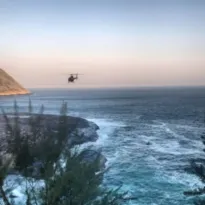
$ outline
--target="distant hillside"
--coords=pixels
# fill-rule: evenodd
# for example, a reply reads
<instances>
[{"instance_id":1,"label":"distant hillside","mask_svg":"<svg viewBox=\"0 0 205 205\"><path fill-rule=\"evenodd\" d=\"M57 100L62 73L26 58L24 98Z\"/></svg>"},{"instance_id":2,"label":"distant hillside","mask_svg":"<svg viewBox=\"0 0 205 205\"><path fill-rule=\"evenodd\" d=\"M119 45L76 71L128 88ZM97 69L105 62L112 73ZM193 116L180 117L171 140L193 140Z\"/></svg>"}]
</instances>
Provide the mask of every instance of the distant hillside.
<instances>
[{"instance_id":1,"label":"distant hillside","mask_svg":"<svg viewBox=\"0 0 205 205\"><path fill-rule=\"evenodd\" d=\"M2 69L0 67L0 96L8 95L12 95L29 94L30 92L28 90L24 88L18 83L8 74Z\"/></svg>"}]
</instances>

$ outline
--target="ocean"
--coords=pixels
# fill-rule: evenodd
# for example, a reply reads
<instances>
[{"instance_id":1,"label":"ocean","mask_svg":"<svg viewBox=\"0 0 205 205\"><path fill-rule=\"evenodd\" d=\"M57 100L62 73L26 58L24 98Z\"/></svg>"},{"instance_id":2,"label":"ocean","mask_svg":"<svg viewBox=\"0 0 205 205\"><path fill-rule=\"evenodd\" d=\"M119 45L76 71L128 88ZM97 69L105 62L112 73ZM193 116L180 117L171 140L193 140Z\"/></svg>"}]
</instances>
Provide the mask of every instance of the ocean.
<instances>
[{"instance_id":1,"label":"ocean","mask_svg":"<svg viewBox=\"0 0 205 205\"><path fill-rule=\"evenodd\" d=\"M106 173L104 182L108 187L113 188L118 187L122 185L121 191L128 191L130 196L137 197L137 200L128 202L129 205L191 205L193 199L183 195L183 192L203 185L198 178L184 171L185 167L189 167L190 160L204 156L203 149L204 147L200 139L200 136L204 130L205 104L205 87L200 87L196 88L149 88L103 89L33 89L33 93L30 97L36 113L42 104L45 106L45 113L58 114L63 101L68 102L68 115L78 116L92 121L99 125L99 140L94 143L95 147L102 149L103 153L108 159L107 165L111 169ZM14 99L16 99L19 105L20 111L26 111L28 106L29 96L20 96L16 97L0 97L0 107L8 111L12 109Z\"/></svg>"}]
</instances>

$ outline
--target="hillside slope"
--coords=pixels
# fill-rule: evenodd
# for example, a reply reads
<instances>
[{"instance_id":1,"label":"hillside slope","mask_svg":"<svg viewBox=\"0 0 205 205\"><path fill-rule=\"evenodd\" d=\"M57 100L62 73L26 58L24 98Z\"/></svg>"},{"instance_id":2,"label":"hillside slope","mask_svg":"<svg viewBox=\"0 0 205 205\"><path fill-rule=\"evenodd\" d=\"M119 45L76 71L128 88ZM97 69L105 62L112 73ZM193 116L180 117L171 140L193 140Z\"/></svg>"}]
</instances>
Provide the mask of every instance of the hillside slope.
<instances>
[{"instance_id":1,"label":"hillside slope","mask_svg":"<svg viewBox=\"0 0 205 205\"><path fill-rule=\"evenodd\" d=\"M17 82L8 74L2 69L0 67L0 96L9 95L14 95L27 94L31 93L26 89L24 88Z\"/></svg>"}]
</instances>

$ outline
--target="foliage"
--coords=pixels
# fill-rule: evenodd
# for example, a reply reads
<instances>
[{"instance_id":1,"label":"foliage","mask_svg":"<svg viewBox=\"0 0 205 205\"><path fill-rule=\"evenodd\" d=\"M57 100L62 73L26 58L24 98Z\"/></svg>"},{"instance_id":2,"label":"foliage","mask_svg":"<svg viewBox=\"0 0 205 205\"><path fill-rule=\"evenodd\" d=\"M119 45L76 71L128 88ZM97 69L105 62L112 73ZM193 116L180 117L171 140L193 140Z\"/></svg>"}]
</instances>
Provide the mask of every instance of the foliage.
<instances>
[{"instance_id":1,"label":"foliage","mask_svg":"<svg viewBox=\"0 0 205 205\"><path fill-rule=\"evenodd\" d=\"M45 107L41 106L39 114L32 114L32 108L31 101L29 101L29 112L28 125L23 125L19 116L18 107L15 100L14 107L14 115L13 119L9 118L7 114L3 112L4 118L6 122L6 136L8 148L7 152L15 156L16 168L19 172L28 172L28 169L32 167L32 165L40 162L43 166L48 163L52 164L55 163L59 156L64 145L66 144L65 141L68 134L66 127L67 127L66 115L67 111L67 104L63 103L60 114L59 118L59 122L58 129L56 133L52 131L47 127L45 125L45 121L43 113Z\"/></svg>"},{"instance_id":2,"label":"foliage","mask_svg":"<svg viewBox=\"0 0 205 205\"><path fill-rule=\"evenodd\" d=\"M102 181L105 170L101 170L99 166L100 155L92 162L86 162L82 157L84 152L73 152L67 143L68 137L71 133L72 129L68 129L67 104L63 102L58 119L57 131L53 131L49 126L45 126L45 119L43 113L44 109L43 105L38 114L33 114L33 108L30 100L29 102L28 111L28 127L25 128L19 114L17 102L15 100L14 105L14 109L13 118L10 118L4 111L3 114L6 124L7 153L12 156L12 160L0 165L0 197L2 197L5 205L12 205L14 204L9 196L3 188L5 178L9 173L9 169L12 168L19 171L20 174L23 174L26 181L26 189L25 193L27 197L26 205L111 205L117 205L124 204L124 201L129 200L124 194L119 194L119 190L110 190L105 187L102 187ZM37 186L38 179L42 179L44 182L44 186Z\"/></svg>"}]
</instances>

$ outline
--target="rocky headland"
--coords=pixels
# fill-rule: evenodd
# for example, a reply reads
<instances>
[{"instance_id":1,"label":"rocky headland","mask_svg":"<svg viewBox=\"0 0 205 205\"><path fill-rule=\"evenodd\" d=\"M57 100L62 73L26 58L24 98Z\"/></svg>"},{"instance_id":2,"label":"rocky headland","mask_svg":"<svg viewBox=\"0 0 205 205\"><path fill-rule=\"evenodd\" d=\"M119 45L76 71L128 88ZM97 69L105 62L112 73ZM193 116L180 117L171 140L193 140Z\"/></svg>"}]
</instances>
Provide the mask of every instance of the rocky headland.
<instances>
[{"instance_id":1,"label":"rocky headland","mask_svg":"<svg viewBox=\"0 0 205 205\"><path fill-rule=\"evenodd\" d=\"M67 121L68 134L66 139L66 143L67 143L65 147L73 147L77 145L81 145L88 142L96 142L99 137L97 132L99 128L96 124L92 122L82 118L77 117L67 116ZM49 133L53 133L57 132L59 123L59 116L46 114L44 115L34 114L32 115L36 118L40 117L39 120L41 117L41 123L37 125L40 127L38 128L42 128L49 131ZM105 166L106 161L107 161L105 157L102 155L101 150L96 150L95 148L93 149L87 149L81 153L82 157L83 160L89 163L90 162L95 161L98 157L99 161L99 169L103 169ZM0 147L1 151L1 155L6 153L7 147L6 130L6 126L7 124L5 119L3 115L0 115L0 135L1 145ZM21 114L19 120L21 129L21 133L29 133L30 131L29 120L29 116L26 114ZM10 114L7 114L8 118L13 122L14 115ZM39 166L39 163L38 163L33 166ZM36 170L37 167L33 167L33 170ZM36 172L31 175L36 175ZM14 171L13 173L15 173L15 170ZM19 174L17 171L16 173Z\"/></svg>"},{"instance_id":2,"label":"rocky headland","mask_svg":"<svg viewBox=\"0 0 205 205\"><path fill-rule=\"evenodd\" d=\"M11 76L2 69L0 67L0 96L18 95L23 95L30 94L30 91L26 89L21 85Z\"/></svg>"}]
</instances>

